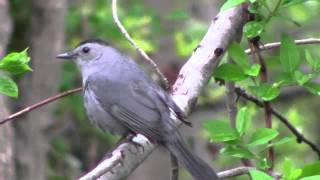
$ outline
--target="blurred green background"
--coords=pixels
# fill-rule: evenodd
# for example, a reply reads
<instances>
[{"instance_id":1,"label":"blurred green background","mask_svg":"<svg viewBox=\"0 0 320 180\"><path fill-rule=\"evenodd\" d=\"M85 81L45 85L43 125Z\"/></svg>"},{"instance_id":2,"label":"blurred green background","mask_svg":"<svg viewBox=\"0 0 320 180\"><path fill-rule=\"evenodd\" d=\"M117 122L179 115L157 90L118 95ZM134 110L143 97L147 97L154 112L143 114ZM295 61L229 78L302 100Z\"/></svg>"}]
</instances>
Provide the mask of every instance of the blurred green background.
<instances>
[{"instance_id":1,"label":"blurred green background","mask_svg":"<svg viewBox=\"0 0 320 180\"><path fill-rule=\"evenodd\" d=\"M137 60L141 58L124 37L114 23L111 10L111 0L55 0L42 1L38 0L11 0L6 3L10 8L8 12L12 22L11 37L7 44L7 52L18 51L30 47L32 72L23 77L15 77L20 83L21 94L19 99L10 99L6 104L8 109L12 112L62 91L81 86L81 78L74 63L55 60L54 55L74 47L82 41L91 38L100 38L109 42ZM62 180L75 179L94 167L115 144L119 138L105 133L91 125L85 113L81 93L65 98L29 114L12 124L14 137L13 145L14 159L16 170L14 179L26 179L35 180L39 179ZM206 32L214 16L218 13L223 1L213 0L133 0L118 0L118 11L120 19L127 30L140 47L146 51L156 62L172 84L180 68L192 53ZM219 171L241 165L241 161L235 158L219 155L218 151L221 145L208 143L201 127L202 120L215 119L224 119L228 117L225 103L225 88L218 85L212 79L199 98L198 103L189 119L193 121L194 128L182 128L183 132L195 151L215 167ZM296 39L320 36L320 1L307 1L282 9L279 14L271 20L261 37L263 43L278 41L282 32L286 32ZM271 104L281 112L307 137L317 144L320 144L319 133L320 127L317 123L319 115L319 98L312 95L297 87L287 87L281 94L280 98ZM168 165L169 161L167 151L159 150L153 156L139 167L128 179L132 180L163 179L168 179L170 173ZM298 144L294 141L276 148L276 170L281 171L284 158L288 157L298 166L314 161L317 157L305 144ZM264 53L270 72L270 79L276 79L279 65L279 51L275 49ZM239 105L246 104L254 115L254 127L264 127L263 110L248 102L240 101ZM292 136L288 129L274 118L274 127L279 129L281 136ZM316 57L320 57L319 45L304 45L302 49L308 49ZM191 179L188 174L182 169L181 179ZM150 68L146 67L151 76L155 77ZM244 39L242 48L247 48L247 43ZM237 179L248 179L247 175Z\"/></svg>"}]
</instances>

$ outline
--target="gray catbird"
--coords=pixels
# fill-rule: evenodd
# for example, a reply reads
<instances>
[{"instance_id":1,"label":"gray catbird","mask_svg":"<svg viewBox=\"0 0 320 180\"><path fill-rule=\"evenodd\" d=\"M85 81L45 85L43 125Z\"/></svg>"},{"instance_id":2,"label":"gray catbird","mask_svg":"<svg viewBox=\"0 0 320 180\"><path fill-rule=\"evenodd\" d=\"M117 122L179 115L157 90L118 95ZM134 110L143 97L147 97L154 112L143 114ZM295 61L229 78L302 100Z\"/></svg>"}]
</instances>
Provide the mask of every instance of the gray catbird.
<instances>
[{"instance_id":1,"label":"gray catbird","mask_svg":"<svg viewBox=\"0 0 320 180\"><path fill-rule=\"evenodd\" d=\"M150 140L166 147L181 161L196 180L217 180L218 178L215 172L202 160L190 151L187 146L170 116L171 111L175 112L177 117L182 120L183 113L167 93L149 78L130 57L125 55L105 42L100 40L88 40L83 42L76 48L69 52L57 55L57 58L68 59L75 59L82 74L84 91L84 97L85 107L90 120L97 126L114 134L125 136L125 135L139 133L144 135Z\"/></svg>"}]
</instances>

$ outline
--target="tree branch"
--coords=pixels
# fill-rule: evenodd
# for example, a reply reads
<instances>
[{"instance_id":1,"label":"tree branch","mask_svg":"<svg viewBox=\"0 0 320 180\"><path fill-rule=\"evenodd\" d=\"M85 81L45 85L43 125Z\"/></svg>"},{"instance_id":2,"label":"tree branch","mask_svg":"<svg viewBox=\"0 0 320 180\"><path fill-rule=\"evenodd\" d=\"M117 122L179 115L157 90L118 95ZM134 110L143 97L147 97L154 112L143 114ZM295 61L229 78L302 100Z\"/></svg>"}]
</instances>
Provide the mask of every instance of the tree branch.
<instances>
[{"instance_id":1,"label":"tree branch","mask_svg":"<svg viewBox=\"0 0 320 180\"><path fill-rule=\"evenodd\" d=\"M120 21L118 17L117 10L117 0L112 0L112 14L114 21L124 36L130 43L138 52L146 61L154 70L159 77L162 81L166 88L167 89L169 89L169 83L167 79L160 70L154 61L146 54L144 50L140 48L130 36L126 29L125 28Z\"/></svg>"},{"instance_id":2,"label":"tree branch","mask_svg":"<svg viewBox=\"0 0 320 180\"><path fill-rule=\"evenodd\" d=\"M314 38L309 38L307 39L295 40L295 43L298 45L303 45L316 44L320 44L320 39ZM259 46L259 50L261 51L268 50L280 47L281 43L279 42L272 42L274 43L269 43L262 45ZM250 54L252 53L251 49L246 49L245 52L246 54Z\"/></svg>"},{"instance_id":3,"label":"tree branch","mask_svg":"<svg viewBox=\"0 0 320 180\"><path fill-rule=\"evenodd\" d=\"M286 118L273 108L271 106L271 111L273 115L277 117L296 137L297 138L297 142L300 143L304 142L305 143L316 153L319 159L320 159L320 148L315 144L311 141L309 139L305 138L303 134L298 131L289 121L287 118ZM244 98L245 99L254 103L258 106L262 108L264 107L264 103L255 97L246 93L246 91L238 87L235 90L238 95L239 96Z\"/></svg>"},{"instance_id":4,"label":"tree branch","mask_svg":"<svg viewBox=\"0 0 320 180\"><path fill-rule=\"evenodd\" d=\"M27 107L15 113L10 115L4 119L0 121L0 125L12 120L16 119L16 118L21 116L35 109L45 105L56 100L61 98L72 94L78 92L82 91L82 87L77 88L73 89L72 89L50 97L34 104Z\"/></svg>"},{"instance_id":5,"label":"tree branch","mask_svg":"<svg viewBox=\"0 0 320 180\"><path fill-rule=\"evenodd\" d=\"M187 114L195 103L197 98L202 90L209 80L214 70L228 46L236 34L243 26L246 20L246 14L242 7L236 7L220 13L217 17L214 18L206 34L190 58L182 68L179 74L176 82L173 87L172 97L179 107ZM104 160L92 171L81 178L83 180L93 179L93 175L97 168L104 164L103 170L104 169L110 170L99 178L111 180L122 179L126 177L151 153L155 146L141 135L137 135L139 136L132 139L142 147L141 149L135 145L126 143L121 144L112 151L110 157ZM116 167L112 164L116 160L122 161ZM121 151L122 156L113 157ZM178 125L181 122L176 121Z\"/></svg>"}]
</instances>

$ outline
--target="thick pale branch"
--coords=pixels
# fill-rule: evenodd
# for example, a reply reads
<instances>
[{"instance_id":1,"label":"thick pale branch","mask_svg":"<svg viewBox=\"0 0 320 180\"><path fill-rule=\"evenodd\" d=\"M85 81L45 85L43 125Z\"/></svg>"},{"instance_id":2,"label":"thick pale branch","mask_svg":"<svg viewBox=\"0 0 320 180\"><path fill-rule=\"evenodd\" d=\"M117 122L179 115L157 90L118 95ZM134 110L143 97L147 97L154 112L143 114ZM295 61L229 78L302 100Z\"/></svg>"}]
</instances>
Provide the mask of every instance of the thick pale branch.
<instances>
[{"instance_id":1,"label":"thick pale branch","mask_svg":"<svg viewBox=\"0 0 320 180\"><path fill-rule=\"evenodd\" d=\"M172 97L180 108L187 114L188 114L202 90L209 80L214 70L228 46L236 34L242 27L246 20L246 14L242 7L237 7L223 12L214 18L206 34L193 54L182 68L179 74L176 82L173 87ZM154 147L150 142L143 138L133 139L143 147L143 151L135 145L126 143L120 145L112 152L110 157L101 162L95 169L81 178L83 180L93 179L98 176L93 176L95 170L103 164L107 164L103 168L109 171L99 178L111 180L122 179L128 176L152 151ZM118 156L115 158L113 154L117 152L122 152L122 157ZM121 162L120 165L115 166L113 162L118 161L118 157Z\"/></svg>"}]
</instances>

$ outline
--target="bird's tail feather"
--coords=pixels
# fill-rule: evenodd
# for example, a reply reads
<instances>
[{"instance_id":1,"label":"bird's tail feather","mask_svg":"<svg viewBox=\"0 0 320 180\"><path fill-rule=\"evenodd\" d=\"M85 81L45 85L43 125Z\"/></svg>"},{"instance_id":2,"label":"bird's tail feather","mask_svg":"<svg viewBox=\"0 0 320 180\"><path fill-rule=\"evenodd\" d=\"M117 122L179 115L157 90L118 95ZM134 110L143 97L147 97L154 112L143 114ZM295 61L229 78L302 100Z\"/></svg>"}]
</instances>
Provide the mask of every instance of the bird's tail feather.
<instances>
[{"instance_id":1,"label":"bird's tail feather","mask_svg":"<svg viewBox=\"0 0 320 180\"><path fill-rule=\"evenodd\" d=\"M173 133L174 135L171 134L169 139L166 143L167 148L175 155L180 162L184 164L187 169L191 174L194 178L196 180L217 180L219 179L217 175L210 166L190 151L178 131L177 131Z\"/></svg>"}]
</instances>

